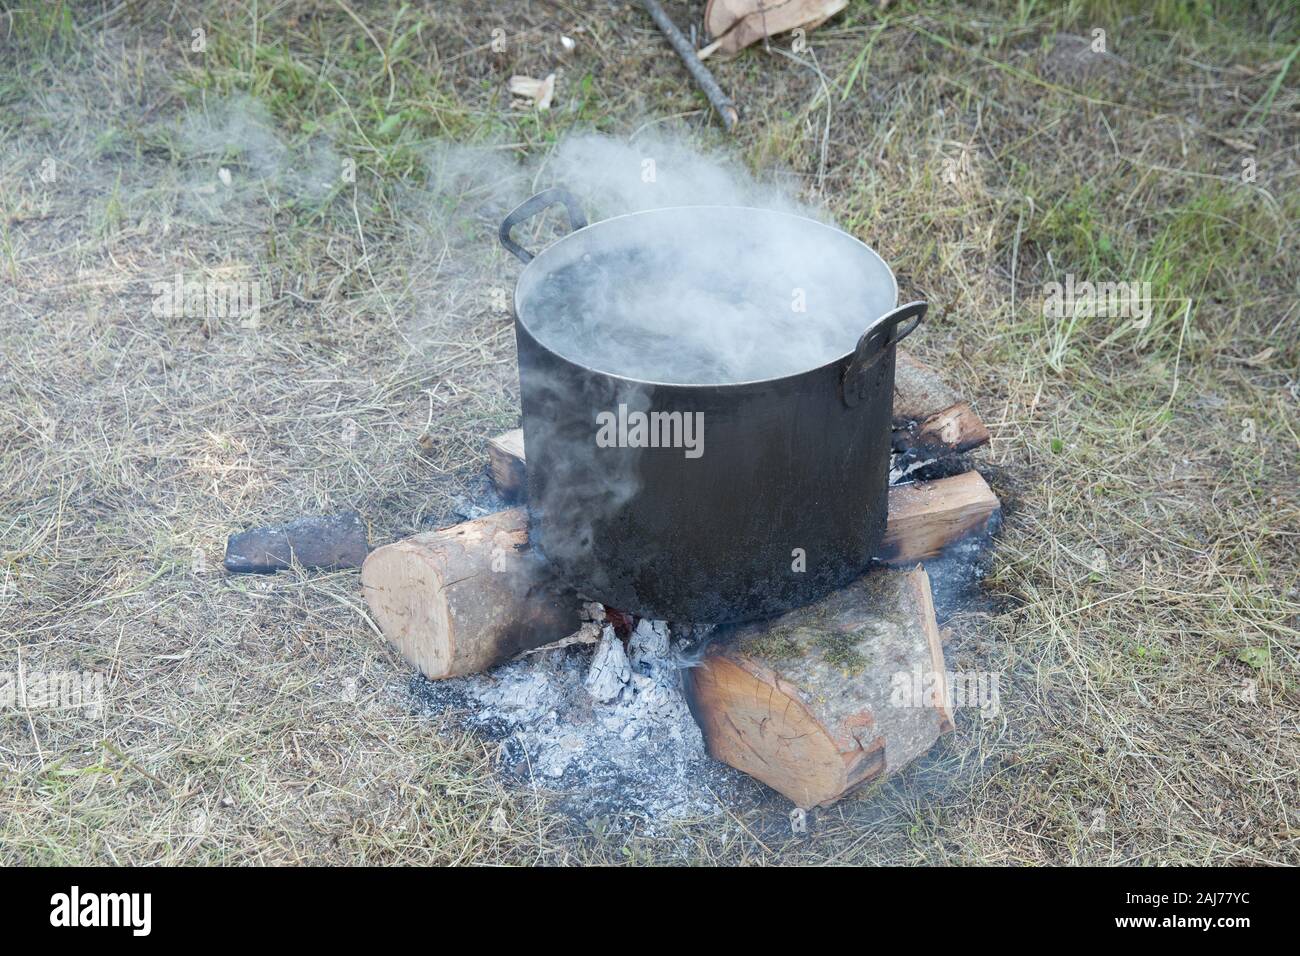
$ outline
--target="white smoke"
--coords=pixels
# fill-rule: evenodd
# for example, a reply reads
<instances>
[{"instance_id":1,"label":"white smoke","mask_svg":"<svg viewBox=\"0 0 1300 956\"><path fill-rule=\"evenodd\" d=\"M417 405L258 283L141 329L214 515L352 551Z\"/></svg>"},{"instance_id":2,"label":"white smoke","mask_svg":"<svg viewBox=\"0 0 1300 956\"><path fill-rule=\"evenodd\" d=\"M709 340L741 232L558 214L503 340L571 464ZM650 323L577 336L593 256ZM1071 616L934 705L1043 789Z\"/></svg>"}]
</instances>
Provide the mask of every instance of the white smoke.
<instances>
[{"instance_id":1,"label":"white smoke","mask_svg":"<svg viewBox=\"0 0 1300 956\"><path fill-rule=\"evenodd\" d=\"M776 183L759 179L734 160L686 141L654 135L629 142L590 132L568 136L536 169L504 163L499 152L442 150L437 155L435 189L456 184L456 195L493 198L503 210L540 188L558 184L570 189L593 223L631 213L647 214L594 227L588 241L564 244L542 259L520 291L521 319L546 346L576 362L636 380L685 384L722 384L798 374L850 353L869 324L893 307L894 288L884 264L851 238L810 221L823 218ZM533 221L517 226L518 240L535 252L546 248L549 236ZM691 206L748 207L713 211L648 212Z\"/></svg>"},{"instance_id":2,"label":"white smoke","mask_svg":"<svg viewBox=\"0 0 1300 956\"><path fill-rule=\"evenodd\" d=\"M263 199L320 200L343 183L344 162L327 139L318 137L292 148L264 105L251 97L239 95L207 102L189 115L179 130L179 147L188 167L187 200L191 207L217 217L232 203L243 206Z\"/></svg>"},{"instance_id":3,"label":"white smoke","mask_svg":"<svg viewBox=\"0 0 1300 956\"><path fill-rule=\"evenodd\" d=\"M747 206L789 212L814 218L824 218L818 211L799 202L779 182L759 180L732 157L709 150L682 137L669 137L653 133L628 142L598 133L579 133L562 140L547 168L555 182L566 185L583 199L596 218L672 206L705 205Z\"/></svg>"}]
</instances>

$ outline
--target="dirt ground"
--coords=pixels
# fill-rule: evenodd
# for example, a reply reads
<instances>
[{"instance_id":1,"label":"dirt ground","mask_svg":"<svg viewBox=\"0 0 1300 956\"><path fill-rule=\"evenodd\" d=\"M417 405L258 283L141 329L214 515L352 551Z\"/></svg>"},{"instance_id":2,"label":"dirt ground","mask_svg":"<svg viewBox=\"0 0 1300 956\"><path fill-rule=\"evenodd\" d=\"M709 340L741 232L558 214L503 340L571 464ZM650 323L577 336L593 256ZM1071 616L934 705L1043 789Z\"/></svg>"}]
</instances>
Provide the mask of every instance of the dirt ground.
<instances>
[{"instance_id":1,"label":"dirt ground","mask_svg":"<svg viewBox=\"0 0 1300 956\"><path fill-rule=\"evenodd\" d=\"M1297 214L1300 210L1300 28L1288 2L853 3L794 50L788 36L714 66L744 118L728 139L638 4L545 2L19 3L0 4L0 673L0 691L45 673L91 673L103 681L97 706L56 709L0 700L0 863L477 863L1300 864L1300 494ZM957 729L927 758L858 799L815 813L808 835L791 834L783 800L760 800L650 831L629 814L582 820L499 776L486 741L416 707L411 672L368 621L355 572L233 576L220 570L226 535L245 527L348 506L361 510L377 543L447 522L483 489L484 437L518 423L512 322L494 303L517 271L491 238L509 198L539 188L559 142L585 128L636 143L651 133L689 137L814 202L896 265L902 286L932 302L931 319L910 344L968 394L995 436L980 465L1007 509L983 603L952 620L951 665L1000 674L1001 713L960 712ZM1043 309L1048 282L1150 282L1149 317L1053 317ZM254 282L261 296L256 320L157 306L175 276L191 282ZM549 112L511 105L509 76L558 74ZM481 196L459 150L530 174ZM701 2L668 4L679 24L699 23Z\"/></svg>"}]
</instances>

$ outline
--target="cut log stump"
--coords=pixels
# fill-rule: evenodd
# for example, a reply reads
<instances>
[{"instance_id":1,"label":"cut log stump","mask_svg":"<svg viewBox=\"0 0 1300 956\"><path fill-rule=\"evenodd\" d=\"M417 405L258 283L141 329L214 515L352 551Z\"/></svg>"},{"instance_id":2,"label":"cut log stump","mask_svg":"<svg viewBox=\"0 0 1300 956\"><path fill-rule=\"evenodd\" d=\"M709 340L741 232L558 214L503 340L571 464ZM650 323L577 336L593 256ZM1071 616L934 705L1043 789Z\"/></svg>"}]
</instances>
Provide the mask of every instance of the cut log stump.
<instances>
[{"instance_id":1,"label":"cut log stump","mask_svg":"<svg viewBox=\"0 0 1300 956\"><path fill-rule=\"evenodd\" d=\"M926 571L918 567L911 572L879 570L818 602L771 621L741 626L715 638L700 665L683 672L688 699L712 757L754 776L804 809L829 804L920 756L953 726L944 680L945 665ZM911 693L916 672L925 673L937 691L927 698Z\"/></svg>"},{"instance_id":2,"label":"cut log stump","mask_svg":"<svg viewBox=\"0 0 1300 956\"><path fill-rule=\"evenodd\" d=\"M580 602L576 594L553 579L542 560L528 547L526 511L515 508L380 547L370 554L360 571L363 593L375 619L385 636L411 664L432 680L480 672L523 651L563 638L580 628Z\"/></svg>"}]
</instances>

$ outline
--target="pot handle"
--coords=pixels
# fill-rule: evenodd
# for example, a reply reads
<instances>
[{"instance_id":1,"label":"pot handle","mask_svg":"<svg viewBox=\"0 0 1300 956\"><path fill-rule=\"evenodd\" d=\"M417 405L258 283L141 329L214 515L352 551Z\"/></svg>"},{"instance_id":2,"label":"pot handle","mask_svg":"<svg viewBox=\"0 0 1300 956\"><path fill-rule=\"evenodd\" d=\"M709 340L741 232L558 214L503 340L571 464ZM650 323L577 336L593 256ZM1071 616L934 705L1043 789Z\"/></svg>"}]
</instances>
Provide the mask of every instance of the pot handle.
<instances>
[{"instance_id":1,"label":"pot handle","mask_svg":"<svg viewBox=\"0 0 1300 956\"><path fill-rule=\"evenodd\" d=\"M899 307L876 320L860 338L854 353L845 369L841 382L844 405L854 407L866 398L871 390L872 382L868 373L889 350L918 327L928 309L928 303L924 301L915 301Z\"/></svg>"},{"instance_id":2,"label":"pot handle","mask_svg":"<svg viewBox=\"0 0 1300 956\"><path fill-rule=\"evenodd\" d=\"M587 220L576 197L566 189L557 186L545 190L524 201L506 216L499 229L499 240L505 248L523 262L527 263L534 258L534 254L526 250L511 238L510 233L515 225L541 212L552 205L562 203L566 208L571 229L576 231L587 226Z\"/></svg>"}]
</instances>

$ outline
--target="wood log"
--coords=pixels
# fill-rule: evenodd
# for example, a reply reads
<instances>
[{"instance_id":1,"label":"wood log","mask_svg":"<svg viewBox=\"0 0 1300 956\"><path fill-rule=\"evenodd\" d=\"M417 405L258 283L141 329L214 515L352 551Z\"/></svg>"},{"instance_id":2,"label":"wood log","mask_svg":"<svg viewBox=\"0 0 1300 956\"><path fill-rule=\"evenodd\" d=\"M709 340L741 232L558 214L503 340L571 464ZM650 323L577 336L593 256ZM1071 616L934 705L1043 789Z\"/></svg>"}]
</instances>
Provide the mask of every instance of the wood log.
<instances>
[{"instance_id":1,"label":"wood log","mask_svg":"<svg viewBox=\"0 0 1300 956\"><path fill-rule=\"evenodd\" d=\"M302 517L286 523L259 527L229 535L223 564L227 571L234 573L270 573L291 568L295 562L304 569L337 570L360 567L369 552L366 524L357 511L351 510L327 515Z\"/></svg>"},{"instance_id":2,"label":"wood log","mask_svg":"<svg viewBox=\"0 0 1300 956\"><path fill-rule=\"evenodd\" d=\"M911 566L922 560L939 555L946 547L970 534L994 530L1001 517L1000 502L983 477L975 470L963 474L928 482L917 482L894 486L889 489L888 520L878 560L893 566Z\"/></svg>"},{"instance_id":3,"label":"wood log","mask_svg":"<svg viewBox=\"0 0 1300 956\"><path fill-rule=\"evenodd\" d=\"M569 635L581 626L578 595L554 580L541 559L528 546L526 509L515 508L376 548L365 561L361 571L362 592L380 629L401 654L430 680L480 672L519 653Z\"/></svg>"},{"instance_id":4,"label":"wood log","mask_svg":"<svg viewBox=\"0 0 1300 956\"><path fill-rule=\"evenodd\" d=\"M910 571L875 571L809 607L797 609L777 619L729 630L711 642L700 665L683 671L687 697L712 756L763 781L802 808L826 805L897 769L929 749L953 724L948 702L943 655L926 572L920 568ZM915 674L927 674L933 694L912 694Z\"/></svg>"},{"instance_id":5,"label":"wood log","mask_svg":"<svg viewBox=\"0 0 1300 956\"><path fill-rule=\"evenodd\" d=\"M989 442L991 434L967 402L960 402L926 418L916 427L915 434L922 447L928 446L945 451L965 452Z\"/></svg>"},{"instance_id":6,"label":"wood log","mask_svg":"<svg viewBox=\"0 0 1300 956\"><path fill-rule=\"evenodd\" d=\"M364 563L361 575L364 596L379 627L404 657L431 680L478 672L521 652L567 637L577 629L578 598L553 580L544 563L527 548L527 509L519 507L377 548ZM909 567L969 533L981 531L997 518L999 501L976 471L951 478L890 488L888 520L880 559L891 565Z\"/></svg>"},{"instance_id":7,"label":"wood log","mask_svg":"<svg viewBox=\"0 0 1300 956\"><path fill-rule=\"evenodd\" d=\"M908 352L900 348L896 354L893 418L897 425L918 422L963 400L961 396L944 382L935 370L911 356Z\"/></svg>"},{"instance_id":8,"label":"wood log","mask_svg":"<svg viewBox=\"0 0 1300 956\"><path fill-rule=\"evenodd\" d=\"M522 428L517 428L488 439L489 474L498 492L508 501L523 500L526 496L526 456Z\"/></svg>"},{"instance_id":9,"label":"wood log","mask_svg":"<svg viewBox=\"0 0 1300 956\"><path fill-rule=\"evenodd\" d=\"M896 422L892 435L892 450L905 454L907 463L939 460L962 454L989 442L991 433L967 402L959 402L916 423L900 425Z\"/></svg>"},{"instance_id":10,"label":"wood log","mask_svg":"<svg viewBox=\"0 0 1300 956\"><path fill-rule=\"evenodd\" d=\"M892 444L895 451L904 453L910 461L922 461L942 458L967 452L988 442L991 434L967 401L946 384L933 369L900 350L896 361Z\"/></svg>"},{"instance_id":11,"label":"wood log","mask_svg":"<svg viewBox=\"0 0 1300 956\"><path fill-rule=\"evenodd\" d=\"M517 428L489 439L487 445L490 475L495 486L502 497L511 502L522 500L526 494L526 475L523 428Z\"/></svg>"}]
</instances>

